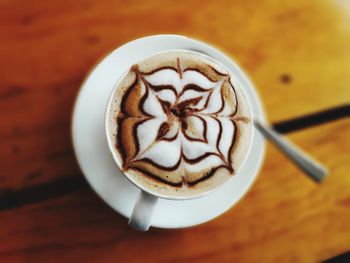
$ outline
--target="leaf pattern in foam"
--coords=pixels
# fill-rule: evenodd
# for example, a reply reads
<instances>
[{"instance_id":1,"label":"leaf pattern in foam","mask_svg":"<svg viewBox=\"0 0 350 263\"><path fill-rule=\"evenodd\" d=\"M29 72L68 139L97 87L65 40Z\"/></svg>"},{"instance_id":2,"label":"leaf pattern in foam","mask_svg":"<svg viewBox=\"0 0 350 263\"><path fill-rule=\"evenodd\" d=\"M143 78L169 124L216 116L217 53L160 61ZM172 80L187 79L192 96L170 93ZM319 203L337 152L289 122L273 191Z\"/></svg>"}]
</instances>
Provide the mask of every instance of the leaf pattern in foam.
<instances>
[{"instance_id":1,"label":"leaf pattern in foam","mask_svg":"<svg viewBox=\"0 0 350 263\"><path fill-rule=\"evenodd\" d=\"M218 82L214 88L211 95L210 96L208 102L207 107L201 111L201 113L206 114L217 114L221 112L224 107L224 101L221 94L223 81L222 80Z\"/></svg>"},{"instance_id":2,"label":"leaf pattern in foam","mask_svg":"<svg viewBox=\"0 0 350 263\"><path fill-rule=\"evenodd\" d=\"M168 68L164 69L158 70L151 74L147 75L144 76L145 80L149 83L154 86L159 86L170 85L174 87L179 94L181 86L180 83L180 79L179 75L175 69L169 69Z\"/></svg>"},{"instance_id":3,"label":"leaf pattern in foam","mask_svg":"<svg viewBox=\"0 0 350 263\"><path fill-rule=\"evenodd\" d=\"M141 84L145 87L145 91L144 96L146 96L146 97L142 99L144 100L142 105L141 106L146 113L152 116L157 117L162 119L166 119L166 116L164 112L160 102L157 98L155 92L149 88L143 83Z\"/></svg>"},{"instance_id":4,"label":"leaf pattern in foam","mask_svg":"<svg viewBox=\"0 0 350 263\"><path fill-rule=\"evenodd\" d=\"M207 130L205 119L199 116L193 115L186 117L187 128L184 131L184 135L190 138L190 139L200 141L205 142L206 138L206 134Z\"/></svg>"},{"instance_id":5,"label":"leaf pattern in foam","mask_svg":"<svg viewBox=\"0 0 350 263\"><path fill-rule=\"evenodd\" d=\"M228 118L223 117L219 117L218 119L220 122L222 126L221 140L220 141L218 146L220 151L223 155L226 163L228 163L229 159L229 152L231 145L229 142L232 140L232 137L235 132L235 127L232 121Z\"/></svg>"},{"instance_id":6,"label":"leaf pattern in foam","mask_svg":"<svg viewBox=\"0 0 350 263\"><path fill-rule=\"evenodd\" d=\"M203 118L205 119L207 126L207 135L208 143L204 142L192 141L188 140L185 136L183 136L182 143L183 152L186 158L189 159L195 159L206 154L207 153L212 153L219 154L216 145L220 128L218 122L214 119L208 116L204 116Z\"/></svg>"},{"instance_id":7,"label":"leaf pattern in foam","mask_svg":"<svg viewBox=\"0 0 350 263\"><path fill-rule=\"evenodd\" d=\"M162 122L159 118L154 118L142 123L138 126L137 127L137 137L139 144L139 154L142 154L156 139L158 130Z\"/></svg>"},{"instance_id":8,"label":"leaf pattern in foam","mask_svg":"<svg viewBox=\"0 0 350 263\"><path fill-rule=\"evenodd\" d=\"M168 141L162 140L154 142L151 147L140 156L140 159L145 158L150 160L159 165L163 166L167 168L171 168L175 166L179 161L181 157L181 145L179 136L176 140L172 141Z\"/></svg>"},{"instance_id":9,"label":"leaf pattern in foam","mask_svg":"<svg viewBox=\"0 0 350 263\"><path fill-rule=\"evenodd\" d=\"M211 91L211 89L210 89L206 91L199 91L192 89L188 89L180 96L179 101L180 102L191 99L196 98L201 98L197 104L195 105L191 105L190 107L191 109L202 110L205 106L206 103L209 98Z\"/></svg>"},{"instance_id":10,"label":"leaf pattern in foam","mask_svg":"<svg viewBox=\"0 0 350 263\"><path fill-rule=\"evenodd\" d=\"M217 82L214 82L210 80L204 75L196 70L187 70L183 73L181 81L181 88L183 88L188 84L193 84L200 87L204 89L210 89L216 86Z\"/></svg>"}]
</instances>

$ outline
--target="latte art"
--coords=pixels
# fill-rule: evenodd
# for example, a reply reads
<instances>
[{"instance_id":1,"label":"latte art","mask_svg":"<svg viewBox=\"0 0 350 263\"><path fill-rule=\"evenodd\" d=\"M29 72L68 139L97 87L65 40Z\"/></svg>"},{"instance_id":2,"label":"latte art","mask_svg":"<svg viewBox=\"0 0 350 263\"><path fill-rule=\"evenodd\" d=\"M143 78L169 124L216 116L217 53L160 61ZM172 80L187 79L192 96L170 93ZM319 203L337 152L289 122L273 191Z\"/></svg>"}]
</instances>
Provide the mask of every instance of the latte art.
<instances>
[{"instance_id":1,"label":"latte art","mask_svg":"<svg viewBox=\"0 0 350 263\"><path fill-rule=\"evenodd\" d=\"M131 172L136 178L161 189L188 189L202 184L208 189L208 182L214 177L218 176L218 182L224 181L224 177L232 176L238 168L234 166L240 163L232 159L239 160L246 151L240 147L238 142L243 140L241 125L251 127L250 117L245 100L241 103L245 106L240 109L242 96L238 96L235 88L231 83L231 76L223 69L198 55L189 55L185 52L173 52L170 54L158 55L133 66L121 84L117 97L120 99L115 108L116 148L119 153L122 169L127 173ZM247 129L247 134L252 131ZM240 156L235 157L235 153Z\"/></svg>"}]
</instances>

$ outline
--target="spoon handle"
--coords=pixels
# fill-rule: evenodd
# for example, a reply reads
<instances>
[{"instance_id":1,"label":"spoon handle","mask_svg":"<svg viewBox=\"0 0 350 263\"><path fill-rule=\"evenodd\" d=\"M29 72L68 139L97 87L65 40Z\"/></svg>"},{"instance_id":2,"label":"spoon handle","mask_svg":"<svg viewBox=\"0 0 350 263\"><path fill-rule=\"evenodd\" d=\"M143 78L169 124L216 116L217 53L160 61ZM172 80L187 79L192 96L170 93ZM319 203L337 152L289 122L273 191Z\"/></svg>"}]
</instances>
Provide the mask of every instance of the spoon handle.
<instances>
[{"instance_id":1,"label":"spoon handle","mask_svg":"<svg viewBox=\"0 0 350 263\"><path fill-rule=\"evenodd\" d=\"M255 127L269 140L278 148L289 158L301 169L310 177L317 182L322 182L322 181L328 173L327 168L322 165L317 161L313 159L288 140L281 135L277 132L269 125L255 118L254 123Z\"/></svg>"}]
</instances>

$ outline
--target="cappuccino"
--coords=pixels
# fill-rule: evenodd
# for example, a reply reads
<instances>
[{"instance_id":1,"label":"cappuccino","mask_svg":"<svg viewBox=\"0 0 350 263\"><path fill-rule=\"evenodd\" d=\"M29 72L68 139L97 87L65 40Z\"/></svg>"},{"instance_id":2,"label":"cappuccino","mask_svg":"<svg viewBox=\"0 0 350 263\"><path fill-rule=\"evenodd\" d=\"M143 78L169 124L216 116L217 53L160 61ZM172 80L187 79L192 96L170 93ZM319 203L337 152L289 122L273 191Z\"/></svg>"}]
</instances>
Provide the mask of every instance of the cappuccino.
<instances>
[{"instance_id":1,"label":"cappuccino","mask_svg":"<svg viewBox=\"0 0 350 263\"><path fill-rule=\"evenodd\" d=\"M111 140L115 146L114 150L121 170L130 180L146 189L164 197L182 197L187 198L194 197L214 189L225 182L236 173L246 158L249 151L252 135L252 125L251 114L248 103L233 75L217 62L211 58L192 51L169 51L154 55L132 66L123 78L118 82L107 113L109 134Z\"/></svg>"}]
</instances>

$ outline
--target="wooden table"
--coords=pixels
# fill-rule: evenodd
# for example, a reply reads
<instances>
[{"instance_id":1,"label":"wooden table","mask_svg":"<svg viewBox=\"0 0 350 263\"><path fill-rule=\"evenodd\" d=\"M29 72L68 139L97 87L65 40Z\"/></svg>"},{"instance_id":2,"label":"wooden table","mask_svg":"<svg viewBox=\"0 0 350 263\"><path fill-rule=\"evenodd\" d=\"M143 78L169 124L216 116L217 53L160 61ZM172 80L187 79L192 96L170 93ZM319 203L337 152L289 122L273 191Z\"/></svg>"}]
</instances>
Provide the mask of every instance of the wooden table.
<instances>
[{"instance_id":1,"label":"wooden table","mask_svg":"<svg viewBox=\"0 0 350 263\"><path fill-rule=\"evenodd\" d=\"M67 1L63 0L39 1L0 0L0 7L0 207L0 262L257 262L319 262L350 250L350 135L349 107L350 97L350 4L348 0L290 1L202 1L188 0L178 4L171 0L155 1L112 0L106 1ZM128 228L126 219L114 212L97 197L85 181L75 161L70 138L70 126L73 103L81 83L91 66L107 53L127 41L143 36L157 33L177 33L195 37L219 47L237 59L255 83L262 97L269 119L291 139L330 168L332 174L321 186L314 184L273 147L268 146L266 159L259 178L245 198L233 208L215 220L200 226L181 230L164 230L154 229L144 234ZM334 111L288 122L292 118L299 117L336 107Z\"/></svg>"}]
</instances>

